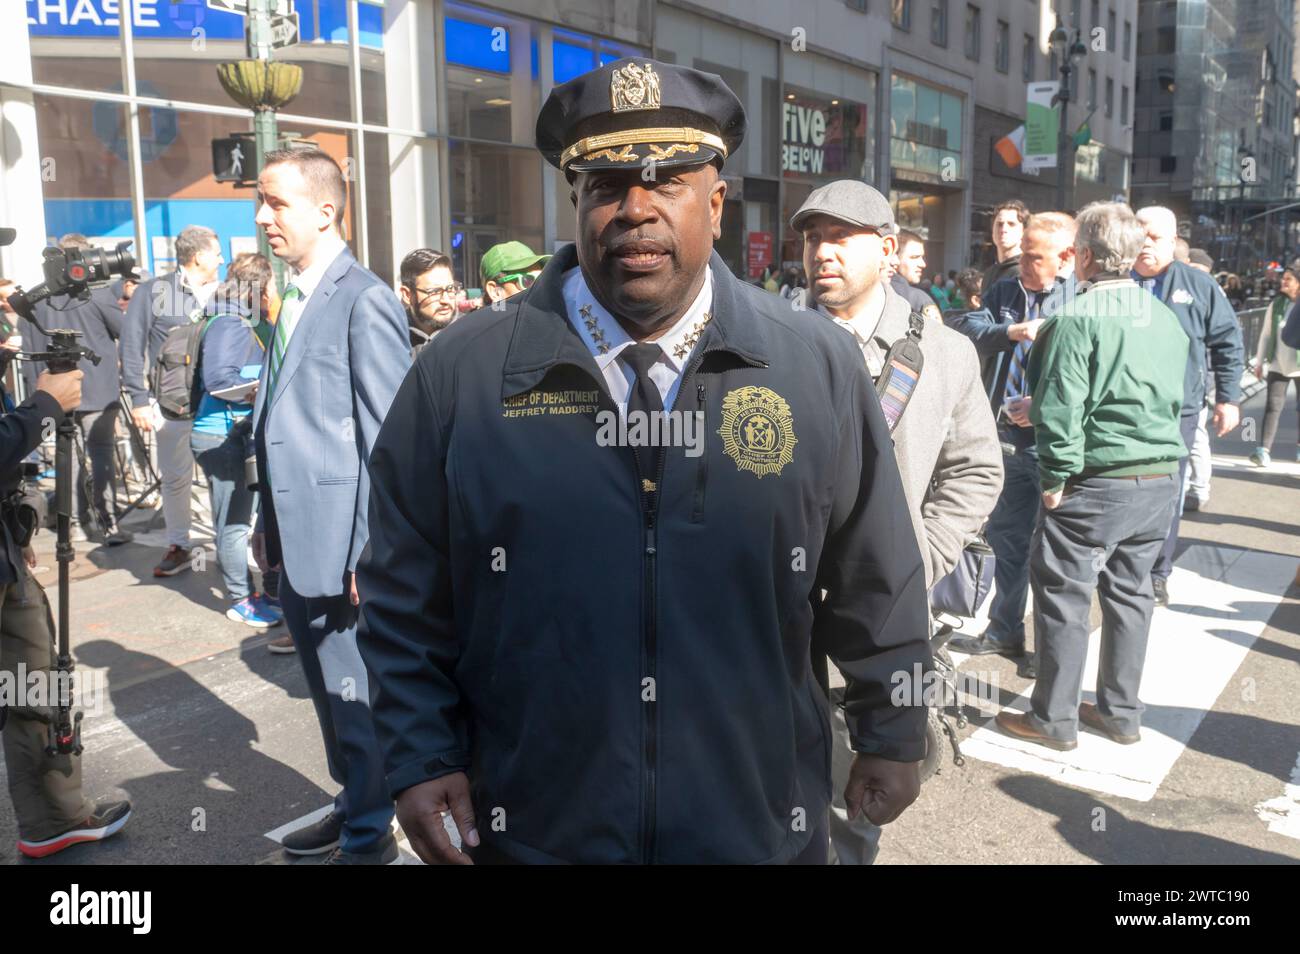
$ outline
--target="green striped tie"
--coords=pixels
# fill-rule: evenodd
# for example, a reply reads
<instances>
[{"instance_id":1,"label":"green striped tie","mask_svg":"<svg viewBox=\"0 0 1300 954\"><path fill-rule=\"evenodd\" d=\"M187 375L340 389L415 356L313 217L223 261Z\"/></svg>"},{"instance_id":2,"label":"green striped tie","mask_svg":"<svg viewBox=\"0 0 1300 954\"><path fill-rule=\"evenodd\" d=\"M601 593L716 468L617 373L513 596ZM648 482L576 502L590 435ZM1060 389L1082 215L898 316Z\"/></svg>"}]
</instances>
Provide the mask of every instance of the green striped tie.
<instances>
[{"instance_id":1,"label":"green striped tie","mask_svg":"<svg viewBox=\"0 0 1300 954\"><path fill-rule=\"evenodd\" d=\"M280 371L297 316L298 307L301 297L300 289L290 284L283 295L281 308L272 341L267 395L268 399L274 395Z\"/></svg>"}]
</instances>

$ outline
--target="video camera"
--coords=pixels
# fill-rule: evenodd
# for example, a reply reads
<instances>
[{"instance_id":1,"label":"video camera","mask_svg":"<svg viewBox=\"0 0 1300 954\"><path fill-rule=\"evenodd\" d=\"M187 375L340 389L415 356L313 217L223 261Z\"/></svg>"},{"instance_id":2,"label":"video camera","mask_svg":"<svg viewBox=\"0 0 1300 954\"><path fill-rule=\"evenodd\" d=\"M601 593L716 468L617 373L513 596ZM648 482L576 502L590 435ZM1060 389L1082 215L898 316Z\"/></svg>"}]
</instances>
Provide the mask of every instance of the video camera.
<instances>
[{"instance_id":1,"label":"video camera","mask_svg":"<svg viewBox=\"0 0 1300 954\"><path fill-rule=\"evenodd\" d=\"M60 373L75 370L79 361L83 358L98 366L101 357L76 342L81 333L66 329L46 329L41 327L34 314L34 304L60 294L86 301L89 297L91 288L111 281L114 275L135 278L135 261L129 250L130 242L120 242L112 252L97 248L65 250L48 246L43 252L43 270L45 281L26 292L19 288L8 299L9 305L49 338L49 351L19 354L24 360L45 361L51 373Z\"/></svg>"}]
</instances>

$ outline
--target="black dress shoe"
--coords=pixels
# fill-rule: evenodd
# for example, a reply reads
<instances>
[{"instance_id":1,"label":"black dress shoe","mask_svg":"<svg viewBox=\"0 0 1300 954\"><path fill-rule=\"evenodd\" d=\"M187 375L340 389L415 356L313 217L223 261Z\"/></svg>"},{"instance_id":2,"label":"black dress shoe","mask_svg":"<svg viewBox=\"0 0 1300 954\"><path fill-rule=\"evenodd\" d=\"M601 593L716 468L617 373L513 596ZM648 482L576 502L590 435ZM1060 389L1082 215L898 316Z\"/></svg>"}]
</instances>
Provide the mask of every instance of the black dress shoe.
<instances>
[{"instance_id":1,"label":"black dress shoe","mask_svg":"<svg viewBox=\"0 0 1300 954\"><path fill-rule=\"evenodd\" d=\"M1167 589L1167 579L1160 577L1152 576L1151 579L1154 596L1154 601L1156 606L1169 606L1169 599Z\"/></svg>"},{"instance_id":2,"label":"black dress shoe","mask_svg":"<svg viewBox=\"0 0 1300 954\"><path fill-rule=\"evenodd\" d=\"M285 836L281 843L284 850L290 854L303 856L322 854L335 849L339 844L344 817L339 813L332 810L325 818Z\"/></svg>"},{"instance_id":3,"label":"black dress shoe","mask_svg":"<svg viewBox=\"0 0 1300 954\"><path fill-rule=\"evenodd\" d=\"M1018 667L1017 671L1017 675L1023 678L1031 680L1036 680L1038 675L1036 664L1036 655L1032 653L1027 653L1023 658Z\"/></svg>"},{"instance_id":4,"label":"black dress shoe","mask_svg":"<svg viewBox=\"0 0 1300 954\"><path fill-rule=\"evenodd\" d=\"M1024 651L1023 644L1015 645L999 641L990 637L987 632L975 637L965 636L952 638L947 645L950 650L970 655L1000 654L1005 656L1014 657L1022 655Z\"/></svg>"}]
</instances>

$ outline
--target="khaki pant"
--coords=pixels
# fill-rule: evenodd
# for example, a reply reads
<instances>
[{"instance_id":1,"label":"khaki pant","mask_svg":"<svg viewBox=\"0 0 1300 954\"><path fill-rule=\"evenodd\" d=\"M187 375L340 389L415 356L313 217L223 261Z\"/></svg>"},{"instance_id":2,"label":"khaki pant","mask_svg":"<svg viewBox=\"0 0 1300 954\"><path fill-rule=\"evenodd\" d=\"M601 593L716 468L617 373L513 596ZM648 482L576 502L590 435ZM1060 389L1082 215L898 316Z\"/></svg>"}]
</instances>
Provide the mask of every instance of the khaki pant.
<instances>
[{"instance_id":1,"label":"khaki pant","mask_svg":"<svg viewBox=\"0 0 1300 954\"><path fill-rule=\"evenodd\" d=\"M48 740L48 726L55 714L52 707L30 708L10 707L2 736L9 788L21 838L37 841L53 838L89 817L94 807L82 796L80 756L46 754L44 750ZM25 688L26 680L17 680L20 662L28 673L52 671L55 665L57 654L51 610L44 591L24 566L26 599L20 598L18 584L0 584L0 669L16 694Z\"/></svg>"}]
</instances>

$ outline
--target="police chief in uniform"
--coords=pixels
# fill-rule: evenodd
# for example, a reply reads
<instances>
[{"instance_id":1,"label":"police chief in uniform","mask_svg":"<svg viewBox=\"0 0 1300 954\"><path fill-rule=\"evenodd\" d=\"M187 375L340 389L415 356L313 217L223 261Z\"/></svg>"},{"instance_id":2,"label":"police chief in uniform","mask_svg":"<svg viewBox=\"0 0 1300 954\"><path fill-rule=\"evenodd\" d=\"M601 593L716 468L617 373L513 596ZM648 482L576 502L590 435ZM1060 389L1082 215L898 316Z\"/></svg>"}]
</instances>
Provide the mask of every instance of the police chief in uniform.
<instances>
[{"instance_id":1,"label":"police chief in uniform","mask_svg":"<svg viewBox=\"0 0 1300 954\"><path fill-rule=\"evenodd\" d=\"M822 661L828 655L846 676L845 714L855 752L845 802L880 824L896 818L918 794L925 709L890 692L931 669L923 567L880 405L853 339L825 319L737 280L715 252L726 188L719 169L744 138L743 107L718 76L638 57L613 62L554 89L538 117L537 147L572 183L578 240L555 255L531 288L442 332L420 355L394 400L371 456L370 542L358 569L362 609L360 648L370 674L374 718L400 823L425 862L620 863L825 863L831 738ZM442 825L449 812L468 851L456 851ZM677 429L651 444L649 422L668 420Z\"/></svg>"}]
</instances>

